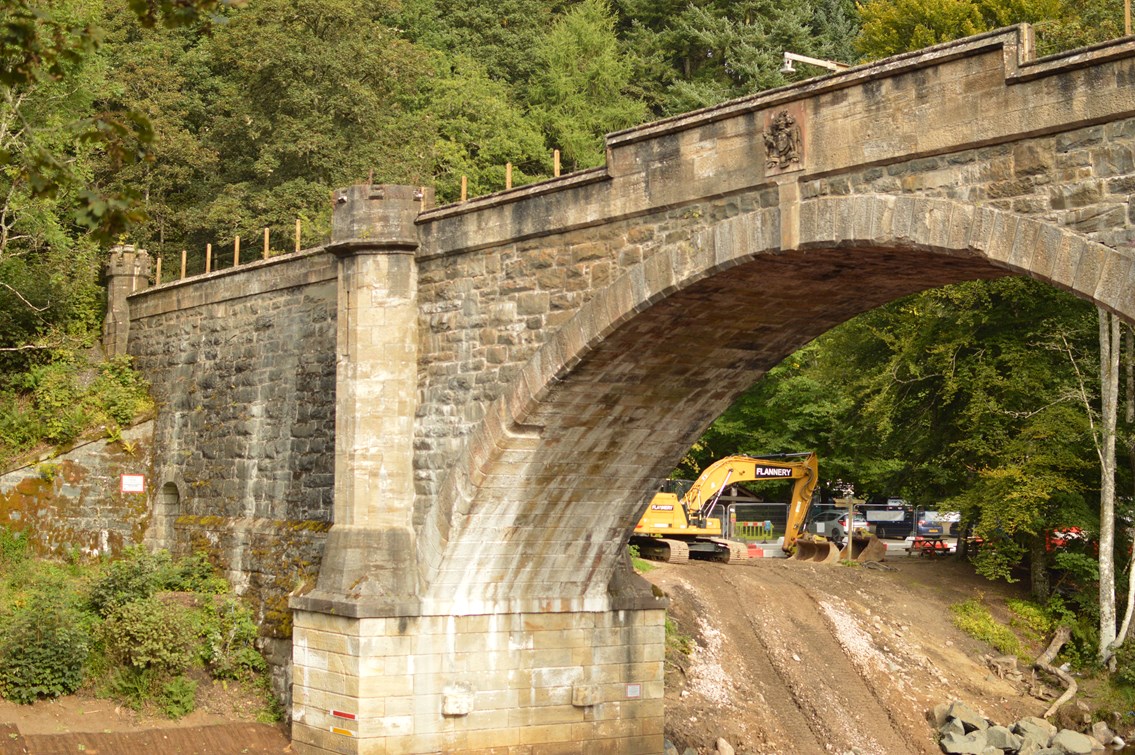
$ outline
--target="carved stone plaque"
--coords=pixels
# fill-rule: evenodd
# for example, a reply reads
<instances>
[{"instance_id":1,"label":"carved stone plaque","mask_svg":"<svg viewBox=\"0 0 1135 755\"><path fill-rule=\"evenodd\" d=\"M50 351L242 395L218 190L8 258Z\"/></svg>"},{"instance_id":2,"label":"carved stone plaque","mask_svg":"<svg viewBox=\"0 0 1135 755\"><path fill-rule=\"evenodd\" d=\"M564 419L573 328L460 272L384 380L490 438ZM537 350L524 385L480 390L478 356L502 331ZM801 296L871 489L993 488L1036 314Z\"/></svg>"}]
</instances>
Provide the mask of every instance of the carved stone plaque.
<instances>
[{"instance_id":1,"label":"carved stone plaque","mask_svg":"<svg viewBox=\"0 0 1135 755\"><path fill-rule=\"evenodd\" d=\"M765 165L767 173L778 173L803 169L803 142L799 118L785 109L772 112L766 121L766 127L762 134L765 151Z\"/></svg>"}]
</instances>

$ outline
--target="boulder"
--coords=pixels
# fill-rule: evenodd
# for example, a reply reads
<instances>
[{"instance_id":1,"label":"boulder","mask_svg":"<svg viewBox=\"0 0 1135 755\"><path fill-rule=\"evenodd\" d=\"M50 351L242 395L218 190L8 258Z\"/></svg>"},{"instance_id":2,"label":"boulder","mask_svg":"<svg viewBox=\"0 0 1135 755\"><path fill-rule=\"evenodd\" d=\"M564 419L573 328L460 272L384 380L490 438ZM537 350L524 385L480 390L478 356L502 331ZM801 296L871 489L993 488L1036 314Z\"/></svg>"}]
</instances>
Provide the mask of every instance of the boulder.
<instances>
[{"instance_id":1,"label":"boulder","mask_svg":"<svg viewBox=\"0 0 1135 755\"><path fill-rule=\"evenodd\" d=\"M1007 750L1016 751L1023 745L1024 738L1010 731L1007 727L1001 726L991 726L985 732L987 743L991 746L1003 751Z\"/></svg>"},{"instance_id":2,"label":"boulder","mask_svg":"<svg viewBox=\"0 0 1135 755\"><path fill-rule=\"evenodd\" d=\"M950 707L948 703L940 703L931 710L926 712L927 719L935 730L939 730L945 725L949 718L948 713Z\"/></svg>"},{"instance_id":3,"label":"boulder","mask_svg":"<svg viewBox=\"0 0 1135 755\"><path fill-rule=\"evenodd\" d=\"M1048 735L1039 736L1035 733L1022 734L1022 743L1018 750L1017 755L1036 755L1049 749L1048 745L1049 739Z\"/></svg>"},{"instance_id":4,"label":"boulder","mask_svg":"<svg viewBox=\"0 0 1135 755\"><path fill-rule=\"evenodd\" d=\"M1033 735L1038 741L1042 740L1045 745L1050 741L1052 736L1056 734L1058 730L1054 725L1044 719L1036 717L1027 717L1019 720L1011 728L1014 733L1024 736Z\"/></svg>"},{"instance_id":5,"label":"boulder","mask_svg":"<svg viewBox=\"0 0 1135 755\"><path fill-rule=\"evenodd\" d=\"M1104 745L1110 745L1116 736L1113 730L1109 727L1107 723L1102 721L1097 721L1091 726L1090 734Z\"/></svg>"},{"instance_id":6,"label":"boulder","mask_svg":"<svg viewBox=\"0 0 1135 755\"><path fill-rule=\"evenodd\" d=\"M989 727L988 721L980 714L972 708L965 704L959 701L954 701L950 706L947 713L948 717L960 720L967 732L974 731L982 731Z\"/></svg>"},{"instance_id":7,"label":"boulder","mask_svg":"<svg viewBox=\"0 0 1135 755\"><path fill-rule=\"evenodd\" d=\"M1063 729L1051 738L1050 748L1061 750L1069 755L1090 755L1093 750L1091 739L1082 733L1067 729Z\"/></svg>"},{"instance_id":8,"label":"boulder","mask_svg":"<svg viewBox=\"0 0 1135 755\"><path fill-rule=\"evenodd\" d=\"M961 721L950 717L945 723L940 726L937 730L940 736L944 736L948 734L953 733L962 736L966 734L965 728Z\"/></svg>"},{"instance_id":9,"label":"boulder","mask_svg":"<svg viewBox=\"0 0 1135 755\"><path fill-rule=\"evenodd\" d=\"M735 755L735 751L732 745L730 745L724 738L718 738L716 744L716 752L720 755Z\"/></svg>"},{"instance_id":10,"label":"boulder","mask_svg":"<svg viewBox=\"0 0 1135 755\"><path fill-rule=\"evenodd\" d=\"M969 734L961 735L953 733L943 736L939 743L942 752L954 755L984 755L988 745L983 731L975 731Z\"/></svg>"}]
</instances>

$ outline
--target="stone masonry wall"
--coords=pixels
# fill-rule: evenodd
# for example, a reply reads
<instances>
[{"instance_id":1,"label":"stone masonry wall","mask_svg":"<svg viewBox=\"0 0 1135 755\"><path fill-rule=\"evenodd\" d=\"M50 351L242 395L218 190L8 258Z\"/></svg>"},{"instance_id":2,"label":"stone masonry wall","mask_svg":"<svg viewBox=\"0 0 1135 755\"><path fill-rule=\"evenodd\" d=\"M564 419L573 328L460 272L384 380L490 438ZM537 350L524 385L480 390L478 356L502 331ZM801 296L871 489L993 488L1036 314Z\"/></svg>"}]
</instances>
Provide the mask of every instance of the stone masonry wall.
<instances>
[{"instance_id":1,"label":"stone masonry wall","mask_svg":"<svg viewBox=\"0 0 1135 755\"><path fill-rule=\"evenodd\" d=\"M776 204L776 189L769 187L596 226L456 255L426 257L420 265L421 347L420 385L424 399L419 408L418 475L419 519L467 435L480 420L485 406L499 395L548 336L619 275L646 258L688 245L699 229ZM821 196L872 193L949 198L1044 219L1118 249L1135 249L1135 120L1126 120L1017 142L849 170L801 182L801 200Z\"/></svg>"},{"instance_id":2,"label":"stone masonry wall","mask_svg":"<svg viewBox=\"0 0 1135 755\"><path fill-rule=\"evenodd\" d=\"M304 612L297 618L293 737L309 753L349 752L356 741L369 752L499 753L503 755L527 755L534 752L625 755L663 752L663 701L664 611L659 609L596 613L518 614L444 617L352 619ZM362 666L385 668L385 675L360 684L358 669Z\"/></svg>"},{"instance_id":3,"label":"stone masonry wall","mask_svg":"<svg viewBox=\"0 0 1135 755\"><path fill-rule=\"evenodd\" d=\"M158 406L154 435L153 501L160 520L152 542L180 553L201 548L257 606L262 633L279 638L289 637L291 626L286 594L317 576L324 541L332 519L334 443L336 267L334 259L317 249L159 286L131 296L130 352L149 380Z\"/></svg>"},{"instance_id":4,"label":"stone masonry wall","mask_svg":"<svg viewBox=\"0 0 1135 755\"><path fill-rule=\"evenodd\" d=\"M152 421L122 430L122 440L113 442L103 438L81 442L59 455L17 468L0 475L0 525L27 538L35 554L60 558L76 552L91 556L119 555L125 547L141 543L151 518L147 494L121 493L120 474L148 474L153 428Z\"/></svg>"}]
</instances>

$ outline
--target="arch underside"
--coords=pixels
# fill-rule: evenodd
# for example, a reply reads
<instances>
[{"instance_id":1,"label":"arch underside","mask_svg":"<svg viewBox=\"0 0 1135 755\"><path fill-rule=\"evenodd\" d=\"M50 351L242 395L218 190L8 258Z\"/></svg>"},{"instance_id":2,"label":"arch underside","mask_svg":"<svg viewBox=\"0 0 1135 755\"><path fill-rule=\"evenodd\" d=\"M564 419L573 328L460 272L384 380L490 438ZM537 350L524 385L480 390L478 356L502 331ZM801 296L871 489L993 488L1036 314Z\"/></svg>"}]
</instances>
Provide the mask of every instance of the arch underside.
<instances>
[{"instance_id":1,"label":"arch underside","mask_svg":"<svg viewBox=\"0 0 1135 755\"><path fill-rule=\"evenodd\" d=\"M959 281L1005 276L1007 271L978 258L948 257L927 252L872 249L815 251L765 255L702 280L646 309L610 334L565 377L554 383L523 422L523 431L498 442L499 454L487 467L473 507L464 520L461 542L433 583L445 593L477 596L494 602L543 598L602 602L613 565L640 505L705 429L743 391L778 362L819 335L854 316L906 294Z\"/></svg>"},{"instance_id":2,"label":"arch underside","mask_svg":"<svg viewBox=\"0 0 1135 755\"><path fill-rule=\"evenodd\" d=\"M1058 229L1045 243L1042 223L1036 229L1011 215L940 203L913 215L940 219L896 233L887 226L896 214L895 198L861 197L803 206L798 243L788 252L755 241L757 222L710 229L699 240L701 258L679 272L690 252L673 253L666 266L673 278L651 287L648 274L629 272L604 301L600 296L576 317L582 332L555 334L518 379L516 395L503 398L481 428L483 456L455 466L450 486L446 542L428 575L425 602L456 614L506 610L608 610L607 586L641 505L701 433L751 384L788 355L841 322L903 296L947 284L1028 272L1073 291L1082 275L1073 268L1056 269L1071 250L1086 259L1090 244ZM1101 259L1081 295L1098 300L1122 287L1105 279L1130 277L1130 259ZM1027 252L1047 269L1040 273L1023 263L1021 247L1035 243L1058 251L1055 255ZM758 225L778 229L780 218L764 217ZM931 242L949 237L952 228L960 243ZM873 228L869 233L849 229L866 224Z\"/></svg>"}]
</instances>

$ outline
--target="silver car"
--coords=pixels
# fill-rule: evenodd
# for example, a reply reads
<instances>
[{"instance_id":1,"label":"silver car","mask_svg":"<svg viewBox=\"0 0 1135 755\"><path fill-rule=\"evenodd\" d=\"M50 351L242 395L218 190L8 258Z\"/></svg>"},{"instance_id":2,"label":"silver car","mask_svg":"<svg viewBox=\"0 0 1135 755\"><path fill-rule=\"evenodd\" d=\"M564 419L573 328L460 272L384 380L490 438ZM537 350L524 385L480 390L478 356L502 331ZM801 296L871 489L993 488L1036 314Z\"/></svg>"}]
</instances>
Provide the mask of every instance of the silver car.
<instances>
[{"instance_id":1,"label":"silver car","mask_svg":"<svg viewBox=\"0 0 1135 755\"><path fill-rule=\"evenodd\" d=\"M848 512L840 510L829 510L820 512L811 517L806 526L805 531L825 538L838 544L843 544L846 540L846 534L848 530ZM856 511L851 529L852 533L858 530L868 531L868 522Z\"/></svg>"}]
</instances>

